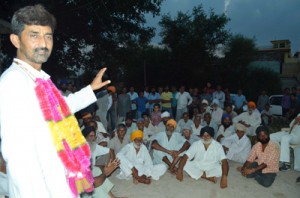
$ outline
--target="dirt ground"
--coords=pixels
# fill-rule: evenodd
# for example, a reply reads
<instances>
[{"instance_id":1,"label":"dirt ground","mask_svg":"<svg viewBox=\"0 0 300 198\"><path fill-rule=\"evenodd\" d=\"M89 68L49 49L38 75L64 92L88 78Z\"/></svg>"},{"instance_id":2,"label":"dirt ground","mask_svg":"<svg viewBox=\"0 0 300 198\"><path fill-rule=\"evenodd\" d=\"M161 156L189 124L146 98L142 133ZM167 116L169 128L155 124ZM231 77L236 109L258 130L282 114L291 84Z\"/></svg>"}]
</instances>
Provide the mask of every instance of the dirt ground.
<instances>
[{"instance_id":1,"label":"dirt ground","mask_svg":"<svg viewBox=\"0 0 300 198\"><path fill-rule=\"evenodd\" d=\"M197 181L191 178L185 173L183 182L177 181L175 175L172 175L168 172L157 181L152 181L151 185L137 184L133 184L132 180L120 180L115 177L117 171L109 179L116 185L113 189L113 193L118 196L125 196L129 198L197 198L201 197L214 198L223 197L221 198L237 197L250 198L255 197L278 198L300 198L300 183L296 183L296 178L300 176L300 172L293 170L285 172L279 172L272 186L267 188L261 186L253 179L249 179L242 176L236 169L240 164L233 162L229 162L230 168L228 178L228 187L225 189L221 189L219 183L220 179L219 178L217 184L212 183L202 179L197 180Z\"/></svg>"}]
</instances>

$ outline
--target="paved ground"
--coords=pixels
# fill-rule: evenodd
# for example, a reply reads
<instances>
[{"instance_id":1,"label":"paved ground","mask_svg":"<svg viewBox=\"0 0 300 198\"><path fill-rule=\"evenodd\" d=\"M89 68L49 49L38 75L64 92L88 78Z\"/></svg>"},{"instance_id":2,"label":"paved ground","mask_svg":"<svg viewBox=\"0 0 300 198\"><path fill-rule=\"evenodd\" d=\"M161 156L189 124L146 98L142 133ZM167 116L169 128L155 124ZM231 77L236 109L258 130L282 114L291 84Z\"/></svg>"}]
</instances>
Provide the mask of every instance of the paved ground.
<instances>
[{"instance_id":1,"label":"paved ground","mask_svg":"<svg viewBox=\"0 0 300 198\"><path fill-rule=\"evenodd\" d=\"M222 190L219 186L219 179L217 184L214 184L205 180L201 179L197 181L192 179L186 174L184 176L184 181L180 182L176 180L175 176L167 172L164 176L161 177L159 181L153 181L150 185L138 184L133 184L131 180L120 180L115 177L116 173L109 178L115 185L115 186L112 192L118 196L126 196L129 198L195 198L203 197L212 198L221 198L237 197L250 198L255 197L278 198L300 198L300 183L295 182L297 177L300 176L300 172L293 170L286 172L279 172L274 183L271 187L267 188L261 186L253 179L248 179L240 175L241 174L235 170L240 164L232 162L229 162L230 168L228 179L228 188Z\"/></svg>"}]
</instances>

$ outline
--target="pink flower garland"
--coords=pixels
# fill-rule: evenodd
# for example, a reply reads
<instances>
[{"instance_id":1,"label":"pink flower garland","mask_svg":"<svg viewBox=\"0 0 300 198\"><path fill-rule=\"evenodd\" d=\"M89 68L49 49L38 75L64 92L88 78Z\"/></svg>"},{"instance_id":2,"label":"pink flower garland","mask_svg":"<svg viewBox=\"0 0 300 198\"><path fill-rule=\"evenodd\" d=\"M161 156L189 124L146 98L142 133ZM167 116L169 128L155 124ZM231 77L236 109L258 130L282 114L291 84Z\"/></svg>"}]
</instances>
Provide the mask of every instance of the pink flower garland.
<instances>
[{"instance_id":1,"label":"pink flower garland","mask_svg":"<svg viewBox=\"0 0 300 198\"><path fill-rule=\"evenodd\" d=\"M39 103L45 119L49 124L49 128L51 132L53 142L59 156L68 172L67 178L69 182L69 186L75 197L82 192L91 192L93 189L93 177L90 168L90 161L91 153L88 145L81 133L76 119L69 109L59 90L55 86L50 79L48 80L37 78L35 91L39 101Z\"/></svg>"}]
</instances>

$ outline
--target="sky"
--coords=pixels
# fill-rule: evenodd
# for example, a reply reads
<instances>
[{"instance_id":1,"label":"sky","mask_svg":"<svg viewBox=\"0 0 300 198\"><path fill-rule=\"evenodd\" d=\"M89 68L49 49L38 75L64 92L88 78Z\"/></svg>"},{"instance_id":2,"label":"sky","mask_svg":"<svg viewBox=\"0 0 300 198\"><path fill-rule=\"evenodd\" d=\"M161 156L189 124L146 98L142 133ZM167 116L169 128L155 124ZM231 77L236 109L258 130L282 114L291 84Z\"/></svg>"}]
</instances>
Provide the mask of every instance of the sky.
<instances>
[{"instance_id":1,"label":"sky","mask_svg":"<svg viewBox=\"0 0 300 198\"><path fill-rule=\"evenodd\" d=\"M255 38L257 47L264 47L271 46L270 40L278 40L287 39L291 41L292 54L300 50L300 0L165 0L162 4L161 11L161 15L169 13L171 16L175 17L178 11L192 13L193 7L201 4L207 13L212 8L217 14L221 14L225 12L230 19L226 27L230 32L235 34L239 33L249 38ZM160 29L158 23L161 17L153 17L147 14L147 25L152 26L156 28L156 35L151 42L158 43L162 40L159 35Z\"/></svg>"}]
</instances>

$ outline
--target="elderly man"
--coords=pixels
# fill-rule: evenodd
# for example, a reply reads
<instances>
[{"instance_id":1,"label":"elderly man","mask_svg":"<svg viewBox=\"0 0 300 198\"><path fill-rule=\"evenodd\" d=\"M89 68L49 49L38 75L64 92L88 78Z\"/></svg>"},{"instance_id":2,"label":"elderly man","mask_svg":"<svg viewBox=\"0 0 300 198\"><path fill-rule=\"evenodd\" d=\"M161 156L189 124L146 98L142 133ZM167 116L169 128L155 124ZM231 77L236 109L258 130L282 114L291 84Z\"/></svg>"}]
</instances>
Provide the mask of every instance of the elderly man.
<instances>
[{"instance_id":1,"label":"elderly man","mask_svg":"<svg viewBox=\"0 0 300 198\"><path fill-rule=\"evenodd\" d=\"M170 113L166 111L162 113L161 116L161 121L158 125L157 127L157 131L160 132L165 131L166 127L166 124L167 122L170 118Z\"/></svg>"},{"instance_id":2,"label":"elderly man","mask_svg":"<svg viewBox=\"0 0 300 198\"><path fill-rule=\"evenodd\" d=\"M179 133L174 133L174 129L176 128L176 121L173 119L171 119L167 122L165 131L163 132L158 133L154 138L153 142L152 143L152 147L154 150L153 152L154 164L160 164L163 162L168 166L169 170L173 173L175 172L175 168L174 170L175 165L178 161L178 156L183 152L187 150L190 145L190 143L184 139L182 135ZM179 149L177 149L178 145L182 144L183 142L183 146Z\"/></svg>"},{"instance_id":3,"label":"elderly man","mask_svg":"<svg viewBox=\"0 0 300 198\"><path fill-rule=\"evenodd\" d=\"M216 136L216 140L222 144L222 142L226 136L227 137L230 136L235 133L235 128L232 123L232 120L229 114L223 114L222 119L222 124L219 128Z\"/></svg>"},{"instance_id":4,"label":"elderly man","mask_svg":"<svg viewBox=\"0 0 300 198\"><path fill-rule=\"evenodd\" d=\"M192 178L198 180L200 177L215 183L217 182L217 177L221 176L220 187L225 189L227 186L228 164L224 151L221 145L213 139L214 135L214 130L210 127L203 127L200 134L201 139L193 144L191 146L185 153L185 154L180 161L176 176L177 180L182 181L183 179L183 170L187 172Z\"/></svg>"},{"instance_id":5,"label":"elderly man","mask_svg":"<svg viewBox=\"0 0 300 198\"><path fill-rule=\"evenodd\" d=\"M185 139L187 141L190 143L191 146L192 144L200 139L200 137L192 133L192 128L190 126L186 125L182 128L182 135Z\"/></svg>"},{"instance_id":6,"label":"elderly man","mask_svg":"<svg viewBox=\"0 0 300 198\"><path fill-rule=\"evenodd\" d=\"M251 143L249 139L245 134L246 129L245 126L239 123L235 125L236 131L236 133L226 137L224 139L222 142L223 148L226 154L227 159L241 163L245 163L246 160L251 149Z\"/></svg>"},{"instance_id":7,"label":"elderly man","mask_svg":"<svg viewBox=\"0 0 300 198\"><path fill-rule=\"evenodd\" d=\"M153 165L153 163L149 153L147 149L143 143L143 132L140 130L135 130L131 135L131 143L124 146L121 150L117 155L117 158L120 159L121 165L120 163L121 172L117 177L121 179L128 179L133 178L133 182L137 184L138 183L142 183L149 184L151 183L151 179L158 180L160 176L166 172L167 168L163 164Z\"/></svg>"},{"instance_id":8,"label":"elderly man","mask_svg":"<svg viewBox=\"0 0 300 198\"><path fill-rule=\"evenodd\" d=\"M260 112L256 109L256 104L252 101L251 100L248 104L248 111L246 112L241 113L241 114L234 118L233 117L233 122L234 124L239 123L243 124L246 128L246 134L250 136L255 136L255 132L257 127L260 125L261 125L261 116Z\"/></svg>"},{"instance_id":9,"label":"elderly man","mask_svg":"<svg viewBox=\"0 0 300 198\"><path fill-rule=\"evenodd\" d=\"M220 108L219 101L218 99L213 99L211 106L212 107L211 112L212 119L217 125L221 125L222 116L223 114L223 110Z\"/></svg>"},{"instance_id":10,"label":"elderly man","mask_svg":"<svg viewBox=\"0 0 300 198\"><path fill-rule=\"evenodd\" d=\"M182 130L184 126L192 126L193 122L190 118L189 120L189 114L188 112L184 112L181 119L179 120L177 126L179 131L180 131Z\"/></svg>"},{"instance_id":11,"label":"elderly man","mask_svg":"<svg viewBox=\"0 0 300 198\"><path fill-rule=\"evenodd\" d=\"M268 128L264 126L261 126L256 129L256 136L258 141L253 147L249 155L247 160L241 168L239 166L238 170L241 171L242 175L248 178L254 178L261 185L265 187L271 186L275 179L276 174L279 170L278 164L279 160L279 156L280 154L278 145L270 140Z\"/></svg>"},{"instance_id":12,"label":"elderly man","mask_svg":"<svg viewBox=\"0 0 300 198\"><path fill-rule=\"evenodd\" d=\"M271 134L270 136L271 140L275 142L280 143L280 161L282 164L281 168L280 166L280 171L285 171L289 170L291 166L290 163L290 150L289 148L290 144L300 144L300 114L298 114L298 116L292 120L292 121L289 126L290 126L289 132L283 131Z\"/></svg>"},{"instance_id":13,"label":"elderly man","mask_svg":"<svg viewBox=\"0 0 300 198\"><path fill-rule=\"evenodd\" d=\"M112 153L111 156L112 159L115 159L116 154L126 145L130 142L129 138L130 137L126 136L126 126L123 124L119 124L117 127L117 136L116 136L110 140L108 144L108 148L110 148Z\"/></svg>"}]
</instances>

